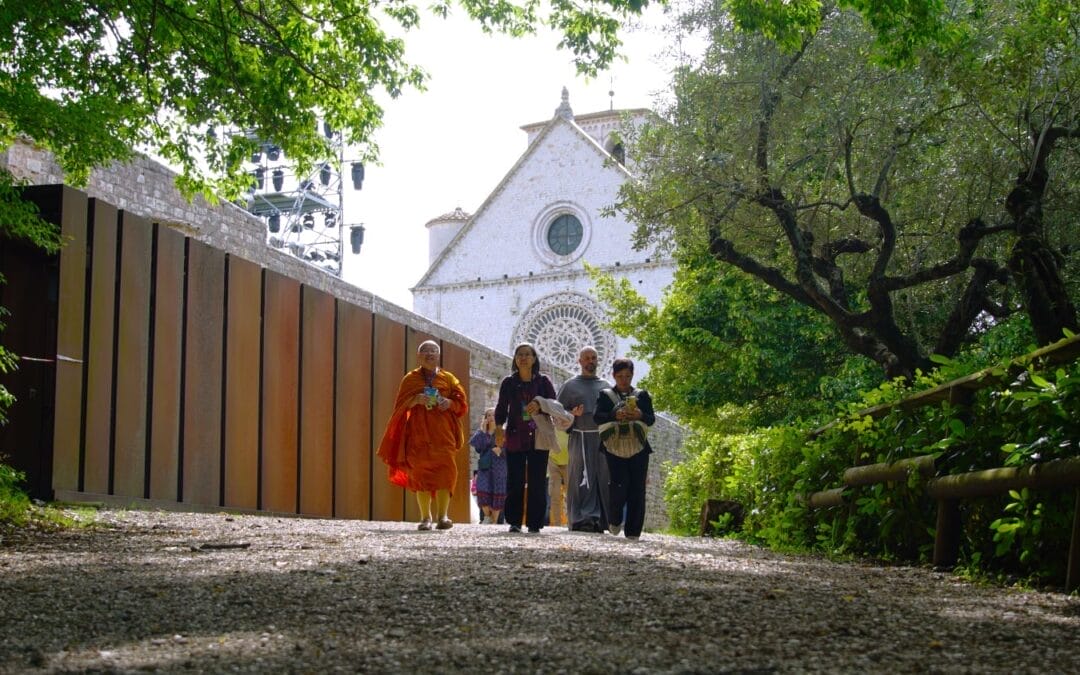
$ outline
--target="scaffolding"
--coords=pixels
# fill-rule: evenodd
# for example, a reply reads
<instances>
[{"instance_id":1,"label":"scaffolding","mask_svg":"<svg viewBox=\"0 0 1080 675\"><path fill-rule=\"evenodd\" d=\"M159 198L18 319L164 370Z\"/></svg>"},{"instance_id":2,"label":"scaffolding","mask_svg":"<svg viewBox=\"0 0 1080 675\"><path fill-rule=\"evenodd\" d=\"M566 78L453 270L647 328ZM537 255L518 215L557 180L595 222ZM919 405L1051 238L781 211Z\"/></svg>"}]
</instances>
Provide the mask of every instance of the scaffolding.
<instances>
[{"instance_id":1,"label":"scaffolding","mask_svg":"<svg viewBox=\"0 0 1080 675\"><path fill-rule=\"evenodd\" d=\"M317 164L308 175L301 175L278 146L248 135L257 148L251 155L249 169L252 181L247 198L246 210L264 220L267 244L337 276L342 276L343 249L345 173L347 169L354 190L360 190L364 177L364 165L358 161L347 162L344 157L342 135L324 122L322 128L331 148L331 158ZM349 226L353 252L357 253L363 238L363 225Z\"/></svg>"}]
</instances>

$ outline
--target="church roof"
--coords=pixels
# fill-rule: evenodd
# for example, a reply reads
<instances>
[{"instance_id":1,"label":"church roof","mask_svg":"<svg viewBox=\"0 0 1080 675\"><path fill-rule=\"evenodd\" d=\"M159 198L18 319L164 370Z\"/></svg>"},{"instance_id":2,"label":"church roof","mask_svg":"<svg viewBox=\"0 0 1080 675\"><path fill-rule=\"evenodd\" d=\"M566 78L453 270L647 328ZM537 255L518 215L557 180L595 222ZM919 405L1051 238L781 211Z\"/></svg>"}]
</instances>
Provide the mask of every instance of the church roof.
<instances>
[{"instance_id":1,"label":"church roof","mask_svg":"<svg viewBox=\"0 0 1080 675\"><path fill-rule=\"evenodd\" d=\"M595 122L602 121L609 119L616 120L621 120L626 116L649 115L653 113L649 109L639 108L633 108L631 109L615 109L573 116L574 122L581 126ZM551 119L523 125L519 128L527 132L531 132L549 124Z\"/></svg>"},{"instance_id":2,"label":"church roof","mask_svg":"<svg viewBox=\"0 0 1080 675\"><path fill-rule=\"evenodd\" d=\"M468 221L472 216L458 207L453 210L428 221L425 225L425 227L431 227L433 224L442 223L464 221Z\"/></svg>"},{"instance_id":3,"label":"church roof","mask_svg":"<svg viewBox=\"0 0 1080 675\"><path fill-rule=\"evenodd\" d=\"M504 188L521 168L543 145L539 141L551 133L553 129L562 124L568 125L580 139L606 160L611 159L611 155L590 135L576 123L577 119L594 119L598 116L612 115L613 111L575 116L569 109L565 87L563 93L563 103L560 107L503 178L491 192L477 211L472 215L440 253L412 290L423 287L457 245L468 233L477 219L484 213L495 198L502 193ZM609 165L613 170L623 172L629 179L630 175L625 166L616 161Z\"/></svg>"}]
</instances>

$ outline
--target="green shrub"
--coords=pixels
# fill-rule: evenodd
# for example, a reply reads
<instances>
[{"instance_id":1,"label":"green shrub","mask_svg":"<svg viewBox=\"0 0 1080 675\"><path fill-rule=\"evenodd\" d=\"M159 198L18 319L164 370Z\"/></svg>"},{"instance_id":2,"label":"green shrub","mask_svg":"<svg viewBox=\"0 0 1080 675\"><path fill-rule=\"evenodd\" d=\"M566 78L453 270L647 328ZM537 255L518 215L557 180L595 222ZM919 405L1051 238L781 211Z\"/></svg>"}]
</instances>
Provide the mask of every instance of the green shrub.
<instances>
[{"instance_id":1,"label":"green shrub","mask_svg":"<svg viewBox=\"0 0 1080 675\"><path fill-rule=\"evenodd\" d=\"M7 524L20 525L24 523L31 505L28 495L21 489L21 484L24 479L24 475L5 464L0 463L0 524Z\"/></svg>"},{"instance_id":2,"label":"green shrub","mask_svg":"<svg viewBox=\"0 0 1080 675\"><path fill-rule=\"evenodd\" d=\"M776 548L863 555L907 561L927 561L932 553L936 505L923 494L923 481L914 475L904 483L851 489L849 503L841 507L811 511L804 506L804 497L814 492L842 486L842 471L857 464L884 463L925 455L933 456L939 476L1007 466L1023 466L1077 455L1080 441L1080 362L1042 372L1030 368L1003 384L978 390L969 405L959 406L944 402L908 410L898 406L880 418L851 415L872 406L894 402L985 366L984 358L1001 358L993 344L980 355L957 360L935 359L941 367L909 384L898 381L884 383L848 406L847 415L811 439L812 426L804 424L726 433L721 429L696 434L687 446L687 461L671 470L664 490L675 531L696 532L701 505L708 498L738 500L747 513L741 536ZM1074 494L1073 490L1021 490L997 497L962 501L964 532L961 564L985 574L1014 574L1037 581L1061 578L1070 540ZM999 344L1015 345L1024 331L1013 328L1013 332ZM1007 372L1004 364L993 369L998 376Z\"/></svg>"}]
</instances>

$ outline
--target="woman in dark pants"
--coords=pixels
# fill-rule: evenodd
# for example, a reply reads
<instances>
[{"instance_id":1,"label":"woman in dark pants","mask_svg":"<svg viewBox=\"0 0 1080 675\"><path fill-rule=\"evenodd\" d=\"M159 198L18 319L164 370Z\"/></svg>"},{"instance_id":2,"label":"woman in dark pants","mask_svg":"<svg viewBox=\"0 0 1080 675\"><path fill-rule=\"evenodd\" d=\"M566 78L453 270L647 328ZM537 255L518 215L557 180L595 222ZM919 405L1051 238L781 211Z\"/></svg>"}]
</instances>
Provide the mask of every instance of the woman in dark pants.
<instances>
[{"instance_id":1,"label":"woman in dark pants","mask_svg":"<svg viewBox=\"0 0 1080 675\"><path fill-rule=\"evenodd\" d=\"M536 448L536 424L532 417L541 413L540 405L534 400L537 396L549 399L555 399L554 386L548 377L540 372L538 355L531 344L523 343L515 348L512 374L501 381L498 401L495 407L495 421L498 426L505 424L505 445L507 468L507 492L504 515L511 532L520 532L524 514L529 533L538 533L544 524L547 511L546 498L546 477L549 448ZM527 510L524 503L526 482L529 487Z\"/></svg>"},{"instance_id":2,"label":"woman in dark pants","mask_svg":"<svg viewBox=\"0 0 1080 675\"><path fill-rule=\"evenodd\" d=\"M623 529L627 538L637 540L640 536L644 522L649 455L653 452L648 442L647 427L654 424L655 416L649 392L632 387L633 363L630 359L620 358L613 362L614 387L602 390L598 397L594 419L599 426L602 443L610 473L609 493L610 497L609 531L616 535Z\"/></svg>"}]
</instances>

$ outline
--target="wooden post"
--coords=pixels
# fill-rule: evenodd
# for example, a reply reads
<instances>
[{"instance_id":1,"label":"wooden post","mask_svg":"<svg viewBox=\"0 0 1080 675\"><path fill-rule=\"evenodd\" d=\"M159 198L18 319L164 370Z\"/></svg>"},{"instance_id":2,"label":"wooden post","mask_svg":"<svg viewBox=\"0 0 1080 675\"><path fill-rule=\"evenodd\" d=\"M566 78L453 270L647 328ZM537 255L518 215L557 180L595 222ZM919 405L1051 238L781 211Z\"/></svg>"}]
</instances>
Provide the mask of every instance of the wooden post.
<instances>
[{"instance_id":1,"label":"wooden post","mask_svg":"<svg viewBox=\"0 0 1080 675\"><path fill-rule=\"evenodd\" d=\"M1077 489L1072 532L1066 578L1066 592L1070 593L1076 590L1080 585L1080 489Z\"/></svg>"},{"instance_id":2,"label":"wooden post","mask_svg":"<svg viewBox=\"0 0 1080 675\"><path fill-rule=\"evenodd\" d=\"M933 564L935 568L952 568L956 563L958 557L961 527L961 520L958 500L939 499L938 502L935 540L933 556Z\"/></svg>"}]
</instances>

